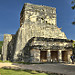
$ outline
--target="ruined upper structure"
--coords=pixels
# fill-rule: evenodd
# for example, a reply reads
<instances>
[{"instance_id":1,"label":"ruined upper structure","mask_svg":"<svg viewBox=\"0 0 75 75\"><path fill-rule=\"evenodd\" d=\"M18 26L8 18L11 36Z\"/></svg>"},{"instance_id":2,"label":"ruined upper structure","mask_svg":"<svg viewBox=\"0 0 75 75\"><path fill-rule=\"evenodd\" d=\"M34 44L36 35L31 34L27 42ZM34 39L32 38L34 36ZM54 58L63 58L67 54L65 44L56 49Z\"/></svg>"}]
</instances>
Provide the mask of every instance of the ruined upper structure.
<instances>
[{"instance_id":1,"label":"ruined upper structure","mask_svg":"<svg viewBox=\"0 0 75 75\"><path fill-rule=\"evenodd\" d=\"M65 32L61 32L60 28L57 27L56 18L56 8L46 6L36 5L31 4L27 3L25 3L22 9L20 16L20 28L23 24L24 25L26 26L24 27L30 31L30 34L27 36L32 37L41 37L54 38L67 39L64 33Z\"/></svg>"},{"instance_id":2,"label":"ruined upper structure","mask_svg":"<svg viewBox=\"0 0 75 75\"><path fill-rule=\"evenodd\" d=\"M25 3L22 9L20 16L20 25L23 25L24 22L28 22L26 23L30 22L43 25L56 25L56 8L44 6L36 5Z\"/></svg>"},{"instance_id":3,"label":"ruined upper structure","mask_svg":"<svg viewBox=\"0 0 75 75\"><path fill-rule=\"evenodd\" d=\"M29 61L33 61L31 60L31 56L32 54L30 52L31 43L34 43L35 42L34 38L33 40L31 39L35 37L35 39L38 38L42 38L47 39L47 40L52 38L51 44L50 42L48 43L47 43L48 41L47 42L46 40L46 45L44 44L46 47L46 49L48 45L47 44L50 44L52 46L48 46L50 47L53 46L54 49L54 45L53 43L57 42L58 40L58 43L60 42L61 45L61 40L62 41L63 41L62 45L63 47L64 51L66 49L64 49L67 44L70 49L72 45L70 39L68 42L66 35L65 36L64 32L61 31L60 28L57 27L56 18L56 8L45 6L37 5L26 3L25 3L22 9L20 16L20 27L16 33L15 35L5 34L4 37L3 49L2 53L3 57L3 60L19 61L23 60L22 61L26 59L26 58L30 60L26 60ZM41 44L42 46L44 42L41 41L43 41L44 40L39 41L42 42L43 43ZM56 47L60 46L62 46L58 44L55 44L56 45L58 46ZM67 43L64 44L64 42L65 42ZM55 41L56 39L57 41ZM38 45L40 45L39 43ZM48 48L50 49L52 48Z\"/></svg>"}]
</instances>

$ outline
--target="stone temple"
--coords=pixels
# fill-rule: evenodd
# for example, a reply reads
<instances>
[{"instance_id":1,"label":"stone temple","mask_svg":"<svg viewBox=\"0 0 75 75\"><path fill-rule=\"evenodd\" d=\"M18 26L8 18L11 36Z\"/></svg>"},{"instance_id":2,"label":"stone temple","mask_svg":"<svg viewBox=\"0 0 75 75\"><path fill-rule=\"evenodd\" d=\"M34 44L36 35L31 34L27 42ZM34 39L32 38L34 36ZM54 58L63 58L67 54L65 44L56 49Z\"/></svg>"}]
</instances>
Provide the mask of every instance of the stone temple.
<instances>
[{"instance_id":1,"label":"stone temple","mask_svg":"<svg viewBox=\"0 0 75 75\"><path fill-rule=\"evenodd\" d=\"M40 5L36 5L28 3L25 3L20 14L20 27L16 33L17 34L11 35L13 34L4 34L4 41L2 49L2 57L3 61L9 60L9 61L28 62L33 63L50 62L71 62L71 61L70 57L73 51L72 50L72 42L73 42L72 40L68 40L65 34L60 30L62 29L57 27L56 8L52 7L44 6Z\"/></svg>"}]
</instances>

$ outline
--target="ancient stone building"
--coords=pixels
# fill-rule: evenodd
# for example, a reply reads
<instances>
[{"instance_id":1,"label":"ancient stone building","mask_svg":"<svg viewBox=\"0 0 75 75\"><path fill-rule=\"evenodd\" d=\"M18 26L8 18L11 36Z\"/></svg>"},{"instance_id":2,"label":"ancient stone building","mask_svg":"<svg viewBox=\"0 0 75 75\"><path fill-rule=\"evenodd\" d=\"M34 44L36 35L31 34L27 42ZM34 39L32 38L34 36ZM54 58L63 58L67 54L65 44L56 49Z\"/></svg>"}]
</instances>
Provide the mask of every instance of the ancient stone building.
<instances>
[{"instance_id":1,"label":"ancient stone building","mask_svg":"<svg viewBox=\"0 0 75 75\"><path fill-rule=\"evenodd\" d=\"M72 40L68 40L65 34L61 30L61 29L57 27L56 18L57 20L56 15L56 8L45 6L37 5L26 3L25 3L22 9L20 16L20 27L16 33L15 35L9 34L4 34L4 40L2 53L2 57L4 61L7 60L14 61L18 61L22 62L21 61L34 63L47 62L71 62L70 57L72 53L72 42L73 42Z\"/></svg>"}]
</instances>

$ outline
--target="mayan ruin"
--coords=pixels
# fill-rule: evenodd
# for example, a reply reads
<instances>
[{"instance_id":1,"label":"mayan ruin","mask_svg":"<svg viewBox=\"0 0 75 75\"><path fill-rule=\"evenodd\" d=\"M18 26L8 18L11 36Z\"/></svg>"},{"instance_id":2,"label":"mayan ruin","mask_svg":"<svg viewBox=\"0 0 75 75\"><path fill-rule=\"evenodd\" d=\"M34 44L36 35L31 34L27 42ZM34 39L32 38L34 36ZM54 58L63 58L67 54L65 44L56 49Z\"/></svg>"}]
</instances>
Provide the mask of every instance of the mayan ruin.
<instances>
[{"instance_id":1,"label":"mayan ruin","mask_svg":"<svg viewBox=\"0 0 75 75\"><path fill-rule=\"evenodd\" d=\"M4 34L4 40L2 50L2 57L3 61L9 60L10 61L18 61L34 63L49 62L72 62L70 58L73 51L72 50L72 45L73 41L68 39L67 38L64 32L61 31L61 28L58 28L57 23L56 8L52 7L45 6L41 5L36 5L28 3L25 3L20 14L20 27L16 33L17 34L11 35L13 34Z\"/></svg>"}]
</instances>

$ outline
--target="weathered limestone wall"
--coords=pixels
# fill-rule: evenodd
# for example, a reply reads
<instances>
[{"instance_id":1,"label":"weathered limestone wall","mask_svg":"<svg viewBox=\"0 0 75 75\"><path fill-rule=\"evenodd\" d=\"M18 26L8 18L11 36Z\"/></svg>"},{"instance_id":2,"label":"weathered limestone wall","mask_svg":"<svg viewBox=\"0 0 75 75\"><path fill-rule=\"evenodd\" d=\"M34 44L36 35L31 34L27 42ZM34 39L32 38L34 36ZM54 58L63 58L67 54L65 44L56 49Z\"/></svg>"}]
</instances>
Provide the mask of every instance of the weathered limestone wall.
<instances>
[{"instance_id":1,"label":"weathered limestone wall","mask_svg":"<svg viewBox=\"0 0 75 75\"><path fill-rule=\"evenodd\" d=\"M31 43L30 39L34 37L38 37L51 38L63 39L67 39L66 34L65 36L64 32L61 31L60 28L57 27L56 18L56 8L44 6L37 5L26 3L25 3L21 12L20 17L20 27L16 33L15 36L11 37L13 36L8 34L6 35L4 35L3 51L3 59L4 61L8 59L7 58L12 61L12 60L16 61L20 61L29 62L29 61L34 62L40 62L40 51L38 50L31 50L31 52L29 47ZM70 44L68 43L63 43L59 42L61 43L55 42L45 42L39 41L35 42L35 40L32 45L39 45L37 44L41 45L44 44L42 45L49 46L53 45L58 46L56 45L61 46L66 46ZM50 58L50 54L49 51L51 50L48 50L47 55L47 61L50 61L49 56ZM7 53L10 55L9 57L7 54Z\"/></svg>"},{"instance_id":2,"label":"weathered limestone wall","mask_svg":"<svg viewBox=\"0 0 75 75\"><path fill-rule=\"evenodd\" d=\"M25 20L28 24L28 22L36 23L41 24L39 23L45 24L43 23L47 24L51 24L52 26L52 24L56 25L56 8L44 6L31 4L27 3L25 3L22 9L20 16L20 26L21 24L21 27Z\"/></svg>"},{"instance_id":3,"label":"weathered limestone wall","mask_svg":"<svg viewBox=\"0 0 75 75\"><path fill-rule=\"evenodd\" d=\"M51 59L51 54L52 56L51 51L54 51L52 50L47 50L47 60L46 58L47 62L64 62L71 63L72 62L70 58L72 53L72 50L66 51L68 50L59 50L57 51L58 53L58 57L57 55L56 59ZM29 52L31 53L30 62L33 63L41 63L41 61L40 54L41 56L40 51L42 50L33 49ZM67 55L64 55L67 57L63 58L67 60L63 60L62 52L64 52L62 51L67 52ZM55 49L54 53L56 51ZM44 51L46 51L45 49ZM43 62L43 61L42 60L42 62Z\"/></svg>"},{"instance_id":4,"label":"weathered limestone wall","mask_svg":"<svg viewBox=\"0 0 75 75\"><path fill-rule=\"evenodd\" d=\"M49 50L47 50L47 62L50 62L51 60L51 51Z\"/></svg>"},{"instance_id":5,"label":"weathered limestone wall","mask_svg":"<svg viewBox=\"0 0 75 75\"><path fill-rule=\"evenodd\" d=\"M71 58L70 58L73 52L74 51L70 50L68 52L68 62L71 63L72 62Z\"/></svg>"},{"instance_id":6,"label":"weathered limestone wall","mask_svg":"<svg viewBox=\"0 0 75 75\"><path fill-rule=\"evenodd\" d=\"M21 23L20 27L18 31L17 38L16 48L15 49L14 60L17 60L19 56L24 55L23 53L22 53L25 48L26 50L26 45L31 38L34 37L41 37L52 38L67 39L65 34L62 32L61 31L57 26L56 23L56 8L43 6L30 4L28 4L28 3L24 5L21 13L20 22Z\"/></svg>"},{"instance_id":7,"label":"weathered limestone wall","mask_svg":"<svg viewBox=\"0 0 75 75\"><path fill-rule=\"evenodd\" d=\"M7 59L7 57L8 45L12 39L12 35L10 34L4 34L4 39L2 51L2 55L3 61L6 61Z\"/></svg>"},{"instance_id":8,"label":"weathered limestone wall","mask_svg":"<svg viewBox=\"0 0 75 75\"><path fill-rule=\"evenodd\" d=\"M33 49L29 52L31 52L31 55L30 60L31 58L30 62L33 63L40 63L40 50L37 50Z\"/></svg>"},{"instance_id":9,"label":"weathered limestone wall","mask_svg":"<svg viewBox=\"0 0 75 75\"><path fill-rule=\"evenodd\" d=\"M36 38L35 37L32 39L32 41L30 45L32 47L32 49L35 49L36 50L38 49L39 51L47 51L47 62L51 62L52 60L53 62L67 62L70 63L71 62L71 59L70 58L72 53L72 43L73 41L72 40L68 40L68 39L53 39L53 38L43 38L43 37L36 37ZM51 53L51 50L53 52L53 51L56 52L57 51L57 54L58 56L55 57L55 59L54 58L53 59L51 58L52 53ZM31 54L35 52L32 52ZM64 51L65 53L63 54ZM63 57L64 54L64 57ZM40 61L40 62L42 62ZM55 59L56 59L56 60ZM37 61L36 62L37 62Z\"/></svg>"},{"instance_id":10,"label":"weathered limestone wall","mask_svg":"<svg viewBox=\"0 0 75 75\"><path fill-rule=\"evenodd\" d=\"M50 7L45 6L37 5L27 3L25 4L24 5L20 15L20 23L21 27L23 25L25 25L26 31L29 30L30 32L28 36L30 36L30 33L32 37L43 37L52 38L56 38L67 39L65 34L63 33L65 32L61 32L60 28L57 27L56 20L56 8Z\"/></svg>"},{"instance_id":11,"label":"weathered limestone wall","mask_svg":"<svg viewBox=\"0 0 75 75\"><path fill-rule=\"evenodd\" d=\"M31 46L39 46L37 45L43 46L48 48L45 49L50 49L51 47L52 50L56 49L54 50L59 50L60 49L65 50L65 48L69 48L68 49L72 48L72 42L67 42L55 41L47 41L49 42L45 41L38 41L34 40L31 44Z\"/></svg>"}]
</instances>

